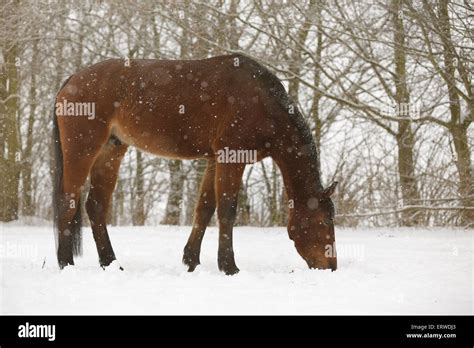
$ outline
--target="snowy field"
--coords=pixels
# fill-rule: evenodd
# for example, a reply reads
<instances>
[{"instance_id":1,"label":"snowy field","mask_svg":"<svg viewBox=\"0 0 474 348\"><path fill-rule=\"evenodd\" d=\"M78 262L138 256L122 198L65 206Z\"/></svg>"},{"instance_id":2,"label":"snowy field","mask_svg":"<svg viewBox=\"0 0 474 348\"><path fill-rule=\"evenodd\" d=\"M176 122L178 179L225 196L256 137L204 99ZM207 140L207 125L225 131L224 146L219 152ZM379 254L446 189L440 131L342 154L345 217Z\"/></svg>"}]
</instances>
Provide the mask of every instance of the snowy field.
<instances>
[{"instance_id":1,"label":"snowy field","mask_svg":"<svg viewBox=\"0 0 474 348\"><path fill-rule=\"evenodd\" d=\"M84 256L77 259L76 266L59 271L55 260L53 231L49 226L19 226L15 224L0 225L0 286L1 292L0 313L7 314L473 314L473 232L460 229L398 229L336 229L339 268L336 272L309 270L297 253L283 228L236 228L234 235L236 260L241 272L229 278L217 270L217 228L209 228L203 243L201 264L194 273L188 273L181 263L182 251L190 231L190 227L110 227L110 235L118 258L125 271L111 270L103 271L98 265L97 254L90 229L84 228Z\"/></svg>"}]
</instances>

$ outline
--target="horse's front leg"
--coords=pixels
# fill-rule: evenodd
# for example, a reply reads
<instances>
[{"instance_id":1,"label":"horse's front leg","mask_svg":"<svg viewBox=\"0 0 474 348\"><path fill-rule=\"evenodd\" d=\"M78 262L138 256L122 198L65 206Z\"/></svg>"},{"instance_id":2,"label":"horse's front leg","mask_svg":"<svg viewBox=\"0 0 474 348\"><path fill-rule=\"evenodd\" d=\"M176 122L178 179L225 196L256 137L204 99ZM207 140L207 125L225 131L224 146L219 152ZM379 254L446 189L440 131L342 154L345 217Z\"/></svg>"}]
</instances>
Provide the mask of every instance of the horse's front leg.
<instances>
[{"instance_id":1,"label":"horse's front leg","mask_svg":"<svg viewBox=\"0 0 474 348\"><path fill-rule=\"evenodd\" d=\"M188 271L191 272L200 264L200 255L201 245L205 231L215 211L216 206L214 185L215 173L215 159L210 159L207 164L206 171L203 178L199 194L199 199L195 209L195 214L192 231L184 250L183 259L183 263L188 266Z\"/></svg>"},{"instance_id":2,"label":"horse's front leg","mask_svg":"<svg viewBox=\"0 0 474 348\"><path fill-rule=\"evenodd\" d=\"M216 163L216 194L217 208L219 223L219 238L218 261L219 269L229 276L239 272L234 260L233 241L233 225L235 220L237 208L237 199L245 164Z\"/></svg>"}]
</instances>

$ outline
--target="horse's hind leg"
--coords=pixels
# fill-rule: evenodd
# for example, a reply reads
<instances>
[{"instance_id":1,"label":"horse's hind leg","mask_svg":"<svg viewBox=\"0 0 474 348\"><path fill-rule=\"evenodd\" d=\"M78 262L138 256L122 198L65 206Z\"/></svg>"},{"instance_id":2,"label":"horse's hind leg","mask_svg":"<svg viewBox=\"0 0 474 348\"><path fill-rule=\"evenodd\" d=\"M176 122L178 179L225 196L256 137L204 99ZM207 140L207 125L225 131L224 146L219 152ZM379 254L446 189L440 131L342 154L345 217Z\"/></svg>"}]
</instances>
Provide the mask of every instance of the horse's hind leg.
<instances>
[{"instance_id":1,"label":"horse's hind leg","mask_svg":"<svg viewBox=\"0 0 474 348\"><path fill-rule=\"evenodd\" d=\"M79 136L80 130L86 128L81 121L72 122L70 119L59 119L58 121L60 128L60 142L56 139L55 143L62 147L57 150L61 151L62 157L61 162L57 163L63 170L62 176L59 182L60 187L55 195L55 204L57 211L57 230L58 238L57 255L60 268L70 265L74 265L73 256L81 253L81 229L80 200L81 192L97 155L101 150L103 136L106 135L106 129L97 128L94 133L88 133L88 136ZM60 172L59 167L56 171Z\"/></svg>"},{"instance_id":2,"label":"horse's hind leg","mask_svg":"<svg viewBox=\"0 0 474 348\"><path fill-rule=\"evenodd\" d=\"M74 265L73 255L77 255L81 253L81 241L75 238L81 238L80 229L81 229L80 200L81 192L93 162L93 158L87 157L71 159L65 156L64 167L64 182L63 184L64 190L59 193L57 198L58 210L58 235L57 256L59 265L61 269L68 265Z\"/></svg>"},{"instance_id":3,"label":"horse's hind leg","mask_svg":"<svg viewBox=\"0 0 474 348\"><path fill-rule=\"evenodd\" d=\"M188 271L191 272L200 264L200 255L201 245L205 231L215 211L216 206L214 185L215 179L215 159L209 159L207 165L206 171L203 178L199 194L199 199L195 209L195 216L192 231L184 250L183 263L188 266Z\"/></svg>"},{"instance_id":4,"label":"horse's hind leg","mask_svg":"<svg viewBox=\"0 0 474 348\"><path fill-rule=\"evenodd\" d=\"M93 235L97 248L99 256L99 262L102 267L107 266L116 259L109 237L106 226L106 220L112 194L116 184L120 164L128 146L120 143L112 137L111 140L103 147L94 164L91 171L91 186L86 204L87 212L90 218Z\"/></svg>"}]
</instances>

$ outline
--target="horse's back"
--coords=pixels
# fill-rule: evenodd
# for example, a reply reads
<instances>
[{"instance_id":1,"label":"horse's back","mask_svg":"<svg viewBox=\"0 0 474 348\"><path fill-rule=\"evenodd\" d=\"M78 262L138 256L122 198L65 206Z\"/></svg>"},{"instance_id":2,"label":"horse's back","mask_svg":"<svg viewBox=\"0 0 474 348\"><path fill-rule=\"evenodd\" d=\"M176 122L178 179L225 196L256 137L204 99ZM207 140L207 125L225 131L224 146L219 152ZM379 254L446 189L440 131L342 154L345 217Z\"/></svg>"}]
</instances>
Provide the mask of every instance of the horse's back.
<instances>
[{"instance_id":1,"label":"horse's back","mask_svg":"<svg viewBox=\"0 0 474 348\"><path fill-rule=\"evenodd\" d=\"M261 87L252 71L258 64L240 55L231 55L199 60L172 60L110 59L88 67L74 74L59 93L57 102L66 101L94 104L95 117L87 120L77 118L68 122L70 128L94 129L94 127L106 128L109 134L114 135L123 142L162 156L180 158L192 158L213 156L216 139L241 134L242 139L253 133L263 125L265 120L257 121L258 114L262 114L262 98ZM61 127L68 127L64 121Z\"/></svg>"}]
</instances>

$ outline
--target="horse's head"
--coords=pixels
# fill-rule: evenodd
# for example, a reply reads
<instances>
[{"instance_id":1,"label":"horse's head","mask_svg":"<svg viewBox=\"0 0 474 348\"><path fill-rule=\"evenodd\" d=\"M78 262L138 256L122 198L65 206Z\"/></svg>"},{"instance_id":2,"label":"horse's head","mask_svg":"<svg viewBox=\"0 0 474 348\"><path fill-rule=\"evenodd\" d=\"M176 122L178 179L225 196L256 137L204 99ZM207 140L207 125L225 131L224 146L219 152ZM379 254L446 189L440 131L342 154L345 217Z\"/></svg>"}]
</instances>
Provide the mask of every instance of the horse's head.
<instances>
[{"instance_id":1,"label":"horse's head","mask_svg":"<svg viewBox=\"0 0 474 348\"><path fill-rule=\"evenodd\" d=\"M330 197L334 193L337 183L336 181L326 189L320 192L317 197L311 197L305 202L299 202L294 208L294 213L290 215L288 227L289 236L294 242L298 252L311 268L336 270L337 266L337 260L335 248L334 217L334 206Z\"/></svg>"}]
</instances>

